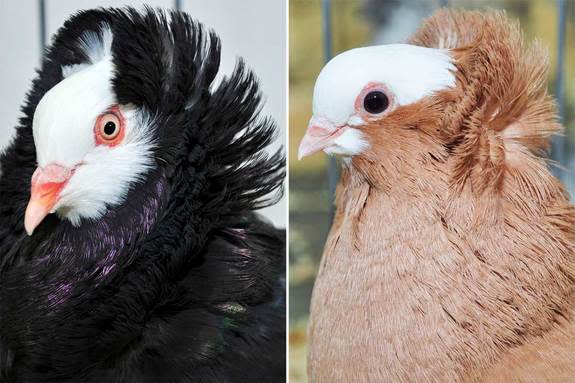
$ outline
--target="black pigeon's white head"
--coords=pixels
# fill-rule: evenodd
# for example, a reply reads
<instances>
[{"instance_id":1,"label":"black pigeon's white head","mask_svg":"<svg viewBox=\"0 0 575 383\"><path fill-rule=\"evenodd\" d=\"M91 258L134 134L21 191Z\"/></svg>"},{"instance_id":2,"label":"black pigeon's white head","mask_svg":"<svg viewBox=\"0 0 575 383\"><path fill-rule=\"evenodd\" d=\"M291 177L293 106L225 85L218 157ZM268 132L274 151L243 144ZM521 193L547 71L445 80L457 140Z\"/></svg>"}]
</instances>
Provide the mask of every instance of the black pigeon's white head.
<instances>
[{"instance_id":1,"label":"black pigeon's white head","mask_svg":"<svg viewBox=\"0 0 575 383\"><path fill-rule=\"evenodd\" d=\"M98 219L111 207L123 202L131 185L142 177L152 165L152 148L154 144L151 129L152 120L145 111L129 104L120 104L114 92L112 81L115 75L115 68L111 48L114 36L108 24L101 24L99 31L88 31L81 35L78 44L88 59L85 63L62 66L63 79L42 97L35 110L33 121L34 142L36 147L38 167L33 176L31 198L26 211L25 226L30 235L37 225L51 212L55 212L79 226L81 219Z\"/></svg>"},{"instance_id":2,"label":"black pigeon's white head","mask_svg":"<svg viewBox=\"0 0 575 383\"><path fill-rule=\"evenodd\" d=\"M60 225L50 216L51 225L40 225L54 212L67 230L88 228L85 222L97 224L99 230L105 228L149 226L158 211L149 207L165 205L164 217L176 210L184 217L210 215L209 220L263 207L276 200L264 198L282 187L284 158L281 152L269 157L264 151L274 138L275 125L271 119L260 119L261 99L256 78L240 60L232 74L215 83L220 64L220 42L214 32L208 31L184 13L156 11L147 7L142 13L132 8L112 9L82 11L68 20L55 36L46 54L23 109L25 115L18 128L15 140L0 159L4 184L0 191L7 207L14 205L25 210L24 227L29 235L45 226L47 232ZM24 191L27 205L21 205Z\"/></svg>"}]
</instances>

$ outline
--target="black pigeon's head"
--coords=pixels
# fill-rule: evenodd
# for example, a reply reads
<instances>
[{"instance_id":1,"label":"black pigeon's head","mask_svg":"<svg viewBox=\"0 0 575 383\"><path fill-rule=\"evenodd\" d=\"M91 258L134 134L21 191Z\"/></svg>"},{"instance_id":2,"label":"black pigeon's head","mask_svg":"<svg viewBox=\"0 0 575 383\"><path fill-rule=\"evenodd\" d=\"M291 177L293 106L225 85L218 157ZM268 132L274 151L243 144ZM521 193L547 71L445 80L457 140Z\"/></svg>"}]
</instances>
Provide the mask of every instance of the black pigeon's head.
<instances>
[{"instance_id":1,"label":"black pigeon's head","mask_svg":"<svg viewBox=\"0 0 575 383\"><path fill-rule=\"evenodd\" d=\"M162 188L156 187L158 193L170 193L184 203L203 193L204 204L218 200L225 211L260 207L262 197L280 186L282 177L283 157L279 153L270 158L262 152L273 138L274 126L270 121L258 119L260 97L254 77L240 62L231 76L214 83L219 68L220 44L213 32L206 33L202 26L183 13L146 10L141 12L129 8L84 11L69 19L57 34L48 50L24 110L26 115L13 146L26 146L26 140L33 138L35 161L32 176L27 178L32 190L25 214L25 229L30 235L52 212L75 227L87 221L96 221L123 205L152 177L161 180Z\"/></svg>"}]
</instances>

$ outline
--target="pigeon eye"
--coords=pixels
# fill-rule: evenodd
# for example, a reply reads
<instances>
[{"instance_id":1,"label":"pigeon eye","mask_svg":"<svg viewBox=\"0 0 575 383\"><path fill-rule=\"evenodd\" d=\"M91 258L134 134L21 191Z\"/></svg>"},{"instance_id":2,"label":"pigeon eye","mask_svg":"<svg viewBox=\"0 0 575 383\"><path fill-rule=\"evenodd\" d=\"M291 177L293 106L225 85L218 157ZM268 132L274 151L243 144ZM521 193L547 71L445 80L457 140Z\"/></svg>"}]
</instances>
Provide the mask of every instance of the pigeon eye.
<instances>
[{"instance_id":1,"label":"pigeon eye","mask_svg":"<svg viewBox=\"0 0 575 383\"><path fill-rule=\"evenodd\" d=\"M118 108L114 107L109 111L99 116L96 122L95 130L96 142L98 146L102 144L110 146L114 146L118 144L122 141L124 133L123 119Z\"/></svg>"},{"instance_id":2,"label":"pigeon eye","mask_svg":"<svg viewBox=\"0 0 575 383\"><path fill-rule=\"evenodd\" d=\"M377 82L368 82L355 99L354 107L356 115L365 121L369 121L382 118L383 116L391 111L395 105L395 99L393 94L385 84Z\"/></svg>"},{"instance_id":3,"label":"pigeon eye","mask_svg":"<svg viewBox=\"0 0 575 383\"><path fill-rule=\"evenodd\" d=\"M363 106L366 112L373 114L378 114L384 112L388 107L390 103L388 97L382 91L376 90L377 91L372 91L366 94L363 101Z\"/></svg>"},{"instance_id":4,"label":"pigeon eye","mask_svg":"<svg viewBox=\"0 0 575 383\"><path fill-rule=\"evenodd\" d=\"M117 124L113 121L108 121L104 126L103 131L103 135L107 138L115 138L119 130L118 128L117 130Z\"/></svg>"}]
</instances>

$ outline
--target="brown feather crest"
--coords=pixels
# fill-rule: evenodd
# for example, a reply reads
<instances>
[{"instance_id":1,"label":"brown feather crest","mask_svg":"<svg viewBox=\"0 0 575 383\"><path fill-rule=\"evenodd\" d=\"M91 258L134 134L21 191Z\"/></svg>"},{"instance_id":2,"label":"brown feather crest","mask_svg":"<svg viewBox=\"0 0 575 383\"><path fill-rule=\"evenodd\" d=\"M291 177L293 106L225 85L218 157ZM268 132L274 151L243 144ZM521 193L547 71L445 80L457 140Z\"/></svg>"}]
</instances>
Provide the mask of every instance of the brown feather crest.
<instances>
[{"instance_id":1,"label":"brown feather crest","mask_svg":"<svg viewBox=\"0 0 575 383\"><path fill-rule=\"evenodd\" d=\"M503 11L476 12L453 10L440 10L430 17L409 41L413 44L429 47L450 49L455 59L457 87L448 97L452 99L445 108L443 132L447 141L457 147L454 152L459 158L454 170L454 182L461 184L470 176L478 191L485 190L488 184L496 188L501 188L501 178L508 169L523 162L541 158L542 151L549 148L549 136L561 130L561 125L557 122L554 101L547 93L546 84L548 61L546 52L538 41L527 47L517 22L510 22ZM473 172L479 173L481 179L474 179Z\"/></svg>"}]
</instances>

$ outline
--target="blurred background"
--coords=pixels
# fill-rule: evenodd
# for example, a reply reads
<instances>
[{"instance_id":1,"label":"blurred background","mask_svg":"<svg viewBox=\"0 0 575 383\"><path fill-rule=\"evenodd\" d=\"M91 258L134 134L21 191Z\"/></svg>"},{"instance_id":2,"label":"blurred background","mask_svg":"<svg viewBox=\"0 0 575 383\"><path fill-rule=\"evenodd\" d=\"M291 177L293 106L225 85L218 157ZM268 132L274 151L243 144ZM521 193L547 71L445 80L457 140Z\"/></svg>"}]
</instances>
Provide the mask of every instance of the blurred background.
<instances>
[{"instance_id":1,"label":"blurred background","mask_svg":"<svg viewBox=\"0 0 575 383\"><path fill-rule=\"evenodd\" d=\"M219 75L231 74L238 56L242 56L258 77L266 102L262 113L273 116L279 127L278 137L275 148L286 144L286 83L287 71L286 38L286 0L147 0L28 0L14 1L0 0L0 96L0 153L10 140L20 114L20 107L41 60L43 45L48 44L52 36L69 16L81 9L112 6L119 7L128 5L141 9L144 4L165 9L179 9L188 13L205 25L215 30L222 41L222 64ZM262 212L279 227L286 227L287 197Z\"/></svg>"},{"instance_id":2,"label":"blurred background","mask_svg":"<svg viewBox=\"0 0 575 383\"><path fill-rule=\"evenodd\" d=\"M327 19L331 26L331 48L333 55L360 46L402 42L417 29L422 20L442 5L468 9L480 9L486 7L505 9L510 17L519 19L528 41L538 37L548 49L551 60L549 88L552 93L561 95L560 106L561 117L567 128L566 136L557 140L551 157L561 162L562 169L554 169L567 184L573 197L575 193L575 48L575 1L570 0L332 0L289 0L289 40L290 55L289 90L290 190L289 197L290 219L290 382L306 382L306 332L311 292L331 218L332 191L337 178L337 166L334 160L322 154L311 156L302 161L297 161L297 149L310 117L313 86L326 57L324 26ZM557 70L558 63L563 63L563 70ZM557 48L564 45L564 52Z\"/></svg>"}]
</instances>

